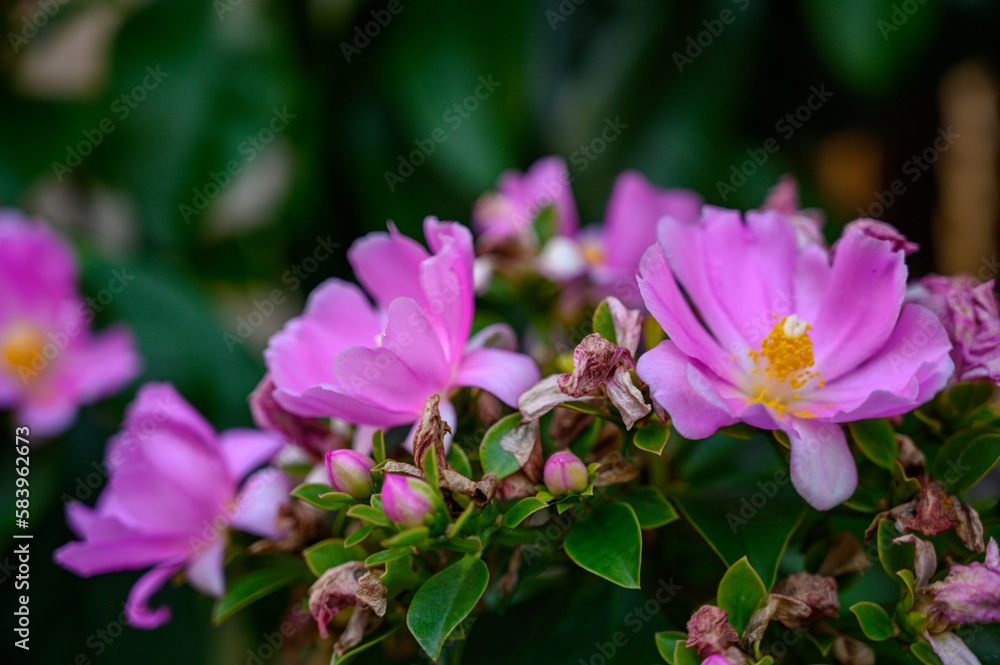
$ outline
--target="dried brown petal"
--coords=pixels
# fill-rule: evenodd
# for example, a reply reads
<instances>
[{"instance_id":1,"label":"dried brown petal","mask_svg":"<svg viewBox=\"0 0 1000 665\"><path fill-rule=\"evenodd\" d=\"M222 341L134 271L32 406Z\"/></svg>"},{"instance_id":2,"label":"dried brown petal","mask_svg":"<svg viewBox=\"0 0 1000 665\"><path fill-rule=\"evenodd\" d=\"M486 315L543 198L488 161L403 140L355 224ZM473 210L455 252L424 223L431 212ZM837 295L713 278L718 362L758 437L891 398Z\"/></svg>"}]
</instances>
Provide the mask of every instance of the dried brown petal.
<instances>
[{"instance_id":1,"label":"dried brown petal","mask_svg":"<svg viewBox=\"0 0 1000 665\"><path fill-rule=\"evenodd\" d=\"M764 606L758 609L751 615L744 633L743 644L749 645L760 641L770 621L777 620L787 627L796 628L803 623L812 614L812 609L804 602L795 598L776 593L772 593L767 596Z\"/></svg>"},{"instance_id":2,"label":"dried brown petal","mask_svg":"<svg viewBox=\"0 0 1000 665\"><path fill-rule=\"evenodd\" d=\"M610 377L620 365L630 369L635 367L635 363L630 352L604 339L599 333L592 333L584 338L573 352L573 372L559 377L558 384L561 391L573 397L581 397L595 390Z\"/></svg>"},{"instance_id":3,"label":"dried brown petal","mask_svg":"<svg viewBox=\"0 0 1000 665\"><path fill-rule=\"evenodd\" d=\"M818 575L829 576L837 576L849 573L861 572L871 567L872 561L859 540L850 532L843 532L831 538L827 553L818 570Z\"/></svg>"},{"instance_id":4,"label":"dried brown petal","mask_svg":"<svg viewBox=\"0 0 1000 665\"><path fill-rule=\"evenodd\" d=\"M641 310L635 310L629 309L617 298L610 296L607 300L615 331L617 345L629 351L635 357L641 335L644 316Z\"/></svg>"},{"instance_id":5,"label":"dried brown petal","mask_svg":"<svg viewBox=\"0 0 1000 665\"><path fill-rule=\"evenodd\" d=\"M836 660L842 665L875 665L876 661L874 651L868 646L846 635L839 635L835 640L832 647L832 652Z\"/></svg>"},{"instance_id":6,"label":"dried brown petal","mask_svg":"<svg viewBox=\"0 0 1000 665\"><path fill-rule=\"evenodd\" d=\"M601 487L609 485L625 483L635 479L639 474L638 469L626 461L617 450L603 457L600 461L600 465L597 470L597 477L594 483L595 487Z\"/></svg>"},{"instance_id":7,"label":"dried brown petal","mask_svg":"<svg viewBox=\"0 0 1000 665\"><path fill-rule=\"evenodd\" d=\"M370 570L358 580L358 587L356 595L359 602L370 607L375 614L380 617L384 616L387 608L386 593L386 589L380 581L381 574L384 573L384 569L379 568Z\"/></svg>"},{"instance_id":8,"label":"dried brown petal","mask_svg":"<svg viewBox=\"0 0 1000 665\"><path fill-rule=\"evenodd\" d=\"M776 588L776 592L803 602L809 608L810 612L802 621L796 621L794 626L781 620L787 627L796 628L800 623L805 624L811 623L823 617L835 618L839 615L840 603L837 594L837 583L832 577L815 575L802 571L785 578Z\"/></svg>"},{"instance_id":9,"label":"dried brown petal","mask_svg":"<svg viewBox=\"0 0 1000 665\"><path fill-rule=\"evenodd\" d=\"M359 644L367 633L375 629L382 622L371 611L358 608L352 615L347 625L334 645L333 650L339 657Z\"/></svg>"},{"instance_id":10,"label":"dried brown petal","mask_svg":"<svg viewBox=\"0 0 1000 665\"><path fill-rule=\"evenodd\" d=\"M426 400L423 414L415 432L413 440L413 456L417 467L422 470L426 451L430 446L435 448L439 470L447 467L447 460L444 445L445 435L451 432L449 425L441 419L439 410L440 396L435 394Z\"/></svg>"},{"instance_id":11,"label":"dried brown petal","mask_svg":"<svg viewBox=\"0 0 1000 665\"><path fill-rule=\"evenodd\" d=\"M529 496L534 496L537 492L537 481L533 481L526 476L522 471L519 471L506 477L500 482L496 495L498 500L503 501L507 501L525 498Z\"/></svg>"},{"instance_id":12,"label":"dried brown petal","mask_svg":"<svg viewBox=\"0 0 1000 665\"><path fill-rule=\"evenodd\" d=\"M605 384L605 389L610 400L619 411L622 417L627 430L631 429L635 422L649 414L651 410L651 406L645 402L643 395L635 386L628 369L623 366L617 369L612 376Z\"/></svg>"},{"instance_id":13,"label":"dried brown petal","mask_svg":"<svg viewBox=\"0 0 1000 665\"><path fill-rule=\"evenodd\" d=\"M900 434L895 434L899 452L899 461L908 476L915 476L922 475L926 466L926 457L915 445L910 437Z\"/></svg>"},{"instance_id":14,"label":"dried brown petal","mask_svg":"<svg viewBox=\"0 0 1000 665\"><path fill-rule=\"evenodd\" d=\"M340 610L350 606L358 606L360 603L357 597L360 579L368 572L363 562L348 562L325 571L309 589L309 608L318 626L321 636L325 638L329 636L327 625Z\"/></svg>"},{"instance_id":15,"label":"dried brown petal","mask_svg":"<svg viewBox=\"0 0 1000 665\"><path fill-rule=\"evenodd\" d=\"M946 496L943 483L925 474L918 479L921 486L915 498L890 510L879 513L875 518L864 535L869 543L877 531L879 521L883 519L895 520L895 527L901 534L917 532L927 536L935 536L953 528L965 546L972 551L980 552L984 550L983 529L978 513L970 506L962 502L955 496Z\"/></svg>"},{"instance_id":16,"label":"dried brown petal","mask_svg":"<svg viewBox=\"0 0 1000 665\"><path fill-rule=\"evenodd\" d=\"M523 422L500 438L499 444L502 449L513 455L522 469L529 477L536 478L540 477L543 461L541 448L540 427L538 420L529 420Z\"/></svg>"},{"instance_id":17,"label":"dried brown petal","mask_svg":"<svg viewBox=\"0 0 1000 665\"><path fill-rule=\"evenodd\" d=\"M492 473L487 473L477 482L472 480L449 467L439 469L439 486L443 489L453 492L470 496L477 505L483 506L493 498L497 491L498 483L496 475ZM424 480L426 479L424 473L413 465L392 460L388 460L382 467L383 472L403 475Z\"/></svg>"},{"instance_id":18,"label":"dried brown petal","mask_svg":"<svg viewBox=\"0 0 1000 665\"><path fill-rule=\"evenodd\" d=\"M914 545L915 549L915 555L914 568L916 575L916 584L917 588L924 587L937 570L937 559L935 550L933 544L928 541L918 538L912 534L906 534L893 540L893 544L899 544L906 543Z\"/></svg>"},{"instance_id":19,"label":"dried brown petal","mask_svg":"<svg viewBox=\"0 0 1000 665\"><path fill-rule=\"evenodd\" d=\"M695 612L687 623L688 637L685 645L695 649L702 659L714 654L723 654L738 641L738 633L728 622L728 612L718 607L710 605L704 605Z\"/></svg>"}]
</instances>

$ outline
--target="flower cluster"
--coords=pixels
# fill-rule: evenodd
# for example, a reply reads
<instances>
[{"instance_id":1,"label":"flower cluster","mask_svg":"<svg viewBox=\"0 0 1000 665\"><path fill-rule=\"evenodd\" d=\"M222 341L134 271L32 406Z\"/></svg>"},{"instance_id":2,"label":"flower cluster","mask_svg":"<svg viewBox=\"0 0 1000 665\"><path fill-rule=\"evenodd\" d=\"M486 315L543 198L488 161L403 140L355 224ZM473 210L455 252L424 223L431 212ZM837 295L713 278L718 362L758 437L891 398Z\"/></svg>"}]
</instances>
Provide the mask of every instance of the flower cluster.
<instances>
[{"instance_id":1,"label":"flower cluster","mask_svg":"<svg viewBox=\"0 0 1000 665\"><path fill-rule=\"evenodd\" d=\"M356 240L347 255L358 284L331 277L311 292L303 310L270 339L263 356L268 371L249 400L257 430L216 431L167 384L144 385L107 450L110 481L93 509L72 502L66 516L80 539L56 551L57 563L83 576L125 569L149 569L129 595L128 618L146 629L166 621L168 610L148 608L151 595L177 574L208 595L226 595L226 577L272 570L293 603L311 610L307 653L333 649L335 662L378 644L405 623L417 644L432 659L461 652L475 612L529 605L539 593L588 573L630 590L650 585L646 564L691 562L692 570L671 570L692 586L690 620L655 635L656 648L668 663L770 664L793 648L799 661L875 662L867 641L894 641L901 662L979 663L978 642L966 638L967 624L1000 623L996 507L963 498L1000 459L1000 417L993 397L1000 380L1000 324L993 287L961 276L911 279L905 259L919 248L887 223L864 218L847 223L837 237L823 235L824 215L801 207L796 181L782 178L759 208L745 213L707 205L692 191L658 188L633 171L616 179L602 225L581 227L565 163L546 157L523 173L507 172L471 211L478 240L466 226L429 217L423 223L424 244L390 227ZM0 349L8 369L16 372L73 300L71 260L49 231L17 220L22 243L50 243L55 267L17 284L0 315ZM9 404L41 411L45 403L75 404L109 388L79 377L68 359L42 393L0 384ZM841 611L842 593L864 598L870 585L885 603L894 579L901 587L895 613L866 600ZM100 351L119 382L134 371L130 347ZM257 596L236 584L215 609L218 621ZM707 583L692 571L718 554L727 572ZM682 539L650 535L682 517L691 526ZM953 564L938 571L939 555Z\"/></svg>"}]
</instances>

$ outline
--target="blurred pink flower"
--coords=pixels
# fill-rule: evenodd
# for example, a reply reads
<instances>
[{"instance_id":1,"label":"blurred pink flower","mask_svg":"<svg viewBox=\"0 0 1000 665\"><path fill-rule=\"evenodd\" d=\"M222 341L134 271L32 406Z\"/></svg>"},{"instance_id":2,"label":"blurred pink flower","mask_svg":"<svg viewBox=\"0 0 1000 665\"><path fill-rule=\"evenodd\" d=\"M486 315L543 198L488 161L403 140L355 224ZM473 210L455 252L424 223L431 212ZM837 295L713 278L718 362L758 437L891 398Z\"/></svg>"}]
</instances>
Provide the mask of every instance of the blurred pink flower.
<instances>
[{"instance_id":1,"label":"blurred pink flower","mask_svg":"<svg viewBox=\"0 0 1000 665\"><path fill-rule=\"evenodd\" d=\"M93 336L89 327L96 313L78 295L76 262L70 246L46 225L26 218L16 211L0 210L0 335L0 408L16 408L18 422L28 426L34 434L51 435L59 433L71 424L80 405L94 401L115 392L137 375L140 363L130 332L122 328L114 328Z\"/></svg>"},{"instance_id":2,"label":"blurred pink flower","mask_svg":"<svg viewBox=\"0 0 1000 665\"><path fill-rule=\"evenodd\" d=\"M485 243L492 244L505 239L532 233L535 217L550 205L555 213L555 233L561 235L574 235L579 226L578 215L570 186L570 176L564 160L558 157L547 157L538 160L524 173L513 170L503 172L497 182L497 190L483 195L476 203L473 213L473 225Z\"/></svg>"},{"instance_id":3,"label":"blurred pink flower","mask_svg":"<svg viewBox=\"0 0 1000 665\"><path fill-rule=\"evenodd\" d=\"M925 590L932 596L936 608L953 623L959 624L972 623L986 623L1000 621L1000 551L996 540L991 538L988 544L984 563L974 562L967 565L956 565L951 567L945 579L927 586Z\"/></svg>"},{"instance_id":4,"label":"blurred pink flower","mask_svg":"<svg viewBox=\"0 0 1000 665\"><path fill-rule=\"evenodd\" d=\"M1000 385L1000 319L998 313L993 281L981 283L971 276L962 274L953 276L932 276L921 279L911 285L907 300L927 307L936 314L945 327L954 345L951 356L955 364L953 383L986 379Z\"/></svg>"},{"instance_id":5,"label":"blurred pink flower","mask_svg":"<svg viewBox=\"0 0 1000 665\"><path fill-rule=\"evenodd\" d=\"M67 505L67 521L82 541L68 543L54 553L55 562L81 576L152 567L132 588L125 610L130 624L140 628L155 628L168 620L171 612L165 607L150 609L148 603L152 595L169 579L184 569L191 586L217 597L224 592L223 560L229 526L272 539L282 536L274 521L291 488L285 475L274 469L261 470L240 483L255 468L269 461L284 442L279 437L254 430L234 429L218 434L169 384L145 384L127 410L122 431L108 443L105 465L110 478L94 509L75 501Z\"/></svg>"},{"instance_id":6,"label":"blurred pink flower","mask_svg":"<svg viewBox=\"0 0 1000 665\"><path fill-rule=\"evenodd\" d=\"M474 258L471 233L463 225L427 217L423 228L432 253L390 226L390 233L372 233L355 242L347 255L358 279L376 301L374 308L358 286L336 279L327 280L309 295L304 314L288 322L270 341L264 357L275 385L274 397L286 410L305 417L335 417L361 426L388 427L413 423L421 418L426 400L434 394L440 395L442 417L455 429L455 412L447 397L452 388L466 386L482 387L509 405L515 405L520 394L538 380L539 370L533 360L512 350L513 332L505 325L490 326L469 339L474 310L472 266ZM491 348L485 345L496 338L509 348Z\"/></svg>"},{"instance_id":7,"label":"blurred pink flower","mask_svg":"<svg viewBox=\"0 0 1000 665\"><path fill-rule=\"evenodd\" d=\"M916 304L903 305L907 274L904 251L855 227L846 229L832 258L827 250L813 242L799 248L794 225L786 215L774 211L749 212L745 224L739 212L706 206L697 224L666 217L660 224L657 243L644 254L638 282L648 308L670 338L638 358L637 373L650 387L652 397L666 408L680 434L692 439L706 438L719 428L741 421L758 428L785 431L791 442L791 475L795 488L814 507L825 511L851 496L857 484L857 471L840 423L905 413L931 399L946 383L953 370L947 333L932 312Z\"/></svg>"}]
</instances>

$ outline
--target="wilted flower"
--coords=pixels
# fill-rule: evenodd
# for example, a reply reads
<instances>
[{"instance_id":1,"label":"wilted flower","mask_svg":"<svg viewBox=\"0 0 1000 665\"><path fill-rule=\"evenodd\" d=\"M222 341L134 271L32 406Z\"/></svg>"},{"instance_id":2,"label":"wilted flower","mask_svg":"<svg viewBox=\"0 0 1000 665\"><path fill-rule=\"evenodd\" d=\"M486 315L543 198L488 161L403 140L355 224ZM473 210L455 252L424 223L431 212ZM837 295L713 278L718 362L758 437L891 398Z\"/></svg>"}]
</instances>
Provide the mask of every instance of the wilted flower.
<instances>
[{"instance_id":1,"label":"wilted flower","mask_svg":"<svg viewBox=\"0 0 1000 665\"><path fill-rule=\"evenodd\" d=\"M588 473L586 465L574 454L569 451L559 451L549 457L544 466L543 475L546 488L553 496L561 496L568 493L579 493L588 487Z\"/></svg>"},{"instance_id":2,"label":"wilted flower","mask_svg":"<svg viewBox=\"0 0 1000 665\"><path fill-rule=\"evenodd\" d=\"M0 292L4 295L0 309L0 408L17 408L19 422L29 427L33 434L50 435L64 430L73 420L80 405L94 401L115 392L137 375L140 363L130 333L123 328L114 328L94 336L89 329L95 315L94 307L83 301L77 291L77 267L71 248L45 224L26 219L16 211L0 209Z\"/></svg>"},{"instance_id":3,"label":"wilted flower","mask_svg":"<svg viewBox=\"0 0 1000 665\"><path fill-rule=\"evenodd\" d=\"M857 471L840 423L906 413L932 398L946 383L953 370L947 333L931 312L915 304L903 305L907 272L903 251L854 227L844 233L833 256L815 243L798 248L795 229L786 215L774 212L749 212L744 223L739 212L705 206L700 223L690 224L668 218L660 223L659 242L646 252L638 281L647 307L670 338L640 357L637 372L683 436L694 439L705 438L720 428L740 421L762 429L783 429L791 441L791 475L795 488L816 509L827 510L849 497L857 484Z\"/></svg>"},{"instance_id":4,"label":"wilted flower","mask_svg":"<svg viewBox=\"0 0 1000 665\"><path fill-rule=\"evenodd\" d=\"M738 634L735 628L728 623L728 612L718 607L710 605L704 605L698 609L687 623L688 636L686 646L694 648L703 659L715 655L725 658L721 661L731 665L737 665L745 663L745 659L735 645L738 639Z\"/></svg>"},{"instance_id":5,"label":"wilted flower","mask_svg":"<svg viewBox=\"0 0 1000 665\"><path fill-rule=\"evenodd\" d=\"M344 447L345 442L331 431L330 427L316 419L301 416L288 412L273 397L275 386L270 374L266 374L248 398L250 409L254 422L259 428L279 434L286 440L317 456L321 456L331 449Z\"/></svg>"},{"instance_id":6,"label":"wilted flower","mask_svg":"<svg viewBox=\"0 0 1000 665\"><path fill-rule=\"evenodd\" d=\"M951 355L955 365L953 383L986 379L1000 385L1000 319L998 313L993 281L978 283L976 279L968 275L934 276L923 278L912 285L907 295L907 300L923 305L935 313L946 329L954 345Z\"/></svg>"},{"instance_id":7,"label":"wilted flower","mask_svg":"<svg viewBox=\"0 0 1000 665\"><path fill-rule=\"evenodd\" d=\"M216 597L224 592L223 560L229 526L274 539L281 535L274 520L290 489L286 476L274 469L260 470L241 483L250 471L271 459L284 442L278 437L254 430L234 429L218 434L169 384L146 384L127 410L122 432L108 443L105 466L111 476L94 509L74 501L67 506L67 521L83 542L69 542L54 553L55 562L81 576L153 567L136 582L129 595L126 611L129 622L138 628L153 628L167 621L171 612L163 607L152 610L147 606L152 595L169 579L184 569L191 586Z\"/></svg>"},{"instance_id":8,"label":"wilted flower","mask_svg":"<svg viewBox=\"0 0 1000 665\"><path fill-rule=\"evenodd\" d=\"M579 224L577 211L570 186L570 176L564 160L557 157L547 157L537 161L523 174L514 170L505 171L498 179L496 191L485 194L477 201L473 214L473 223L483 242L489 245L501 240L531 233L535 219L545 208L551 208L554 214L554 232L558 235L572 235L577 231Z\"/></svg>"},{"instance_id":9,"label":"wilted flower","mask_svg":"<svg viewBox=\"0 0 1000 665\"><path fill-rule=\"evenodd\" d=\"M438 531L443 527L446 517L446 509L440 496L424 481L416 478L391 473L386 474L381 493L382 506L386 515L391 521L409 528L427 525L433 531Z\"/></svg>"},{"instance_id":10,"label":"wilted flower","mask_svg":"<svg viewBox=\"0 0 1000 665\"><path fill-rule=\"evenodd\" d=\"M857 230L873 238L890 242L893 251L903 251L906 256L919 251L920 245L909 240L893 226L887 223L877 220L864 218L852 221L845 227L845 232L851 229ZM832 248L836 251L836 245Z\"/></svg>"},{"instance_id":11,"label":"wilted flower","mask_svg":"<svg viewBox=\"0 0 1000 665\"><path fill-rule=\"evenodd\" d=\"M471 234L463 225L427 218L423 227L433 255L415 241L399 234L391 225L389 233L372 233L355 242L347 255L357 277L373 296L378 308L373 307L358 286L336 279L327 280L310 294L304 314L292 320L271 339L264 356L275 384L274 399L290 412L307 417L334 417L363 426L388 427L413 423L421 418L427 398L440 394L442 416L455 427L455 412L446 395L456 386L480 386L512 406L520 394L538 379L538 368L530 358L506 348L486 348L489 339L513 340L507 326L490 326L469 340L474 308L472 276L473 251Z\"/></svg>"},{"instance_id":12,"label":"wilted flower","mask_svg":"<svg viewBox=\"0 0 1000 665\"><path fill-rule=\"evenodd\" d=\"M320 634L324 638L329 637L328 625L339 611L348 607L357 607L361 610L372 609L377 616L384 616L386 610L385 589L371 573L364 563L359 561L350 561L326 570L309 589L309 609L317 624Z\"/></svg>"},{"instance_id":13,"label":"wilted flower","mask_svg":"<svg viewBox=\"0 0 1000 665\"><path fill-rule=\"evenodd\" d=\"M371 496L372 492L370 473L375 464L371 458L353 450L347 449L341 449L325 453L325 463L330 484L334 491L345 493L357 499L366 499Z\"/></svg>"},{"instance_id":14,"label":"wilted flower","mask_svg":"<svg viewBox=\"0 0 1000 665\"><path fill-rule=\"evenodd\" d=\"M1000 551L996 540L991 538L988 544L984 563L974 562L967 565L953 565L945 579L927 586L926 590L931 596L937 609L953 623L959 624L970 623L984 623L1000 621Z\"/></svg>"}]
</instances>

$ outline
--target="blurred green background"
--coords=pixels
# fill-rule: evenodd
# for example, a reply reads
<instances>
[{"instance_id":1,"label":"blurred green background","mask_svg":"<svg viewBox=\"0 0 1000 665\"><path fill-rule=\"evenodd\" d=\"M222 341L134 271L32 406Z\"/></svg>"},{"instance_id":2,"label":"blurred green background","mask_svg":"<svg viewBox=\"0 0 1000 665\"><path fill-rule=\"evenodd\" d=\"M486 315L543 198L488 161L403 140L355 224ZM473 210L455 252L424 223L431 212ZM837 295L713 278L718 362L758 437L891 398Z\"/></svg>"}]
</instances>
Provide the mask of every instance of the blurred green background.
<instances>
[{"instance_id":1,"label":"blurred green background","mask_svg":"<svg viewBox=\"0 0 1000 665\"><path fill-rule=\"evenodd\" d=\"M354 239L391 221L415 236L425 214L468 222L472 204L505 167L525 168L540 155L560 154L568 160L583 221L600 221L616 173L634 167L659 185L697 188L711 204L756 207L782 172L797 174L806 204L826 209L834 228L868 209L925 246L910 262L915 273L962 269L990 278L996 272L998 123L996 98L1000 4L985 0L727 0L690 2L581 0L490 3L418 0L292 0L51 0L3 3L4 43L0 45L0 203L42 215L73 239L81 254L85 294L97 294L119 270L135 277L99 316L102 323L124 319L135 331L146 364L142 380L170 380L220 428L250 424L245 398L263 372L260 352L270 334L298 311L310 289L328 276L350 277L344 253ZM246 650L276 628L283 604L266 602L217 629L208 625L210 601L184 588L158 595L175 609L173 622L151 633L128 629L106 641L96 631L115 633L121 604L137 574L123 573L83 581L50 565L47 554L71 537L63 522L61 497L84 497L78 480L90 474L136 386L123 395L82 412L77 429L33 452L35 554L31 606L36 629L28 661L56 665L99 663L247 663ZM470 645L480 663L543 662L541 650L506 648L526 636L544 644L538 621L566 607L561 598L533 614L488 618ZM606 641L628 609L644 599L581 579L578 606L595 608L585 635ZM959 135L926 169L913 170L913 163L948 126ZM651 636L667 620L659 616L620 658L654 660ZM741 182L733 176L771 137L780 147ZM793 123L815 88L833 94ZM553 628L552 637L579 634L583 622ZM608 123L618 126L613 142L595 143ZM4 599L12 599L10 576L0 572ZM265 301L277 288L284 300L271 311ZM707 549L705 560L691 564L723 568ZM577 662L562 650L544 662ZM898 179L906 192L887 198ZM317 247L338 244L329 259ZM679 603L672 621L684 621Z\"/></svg>"}]
</instances>

